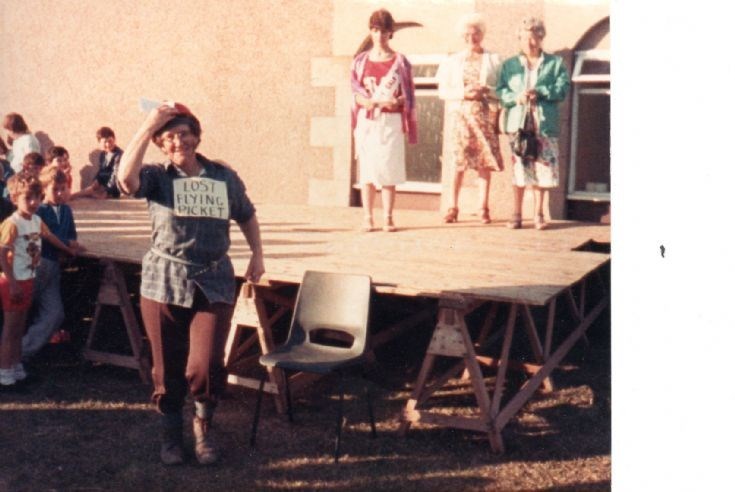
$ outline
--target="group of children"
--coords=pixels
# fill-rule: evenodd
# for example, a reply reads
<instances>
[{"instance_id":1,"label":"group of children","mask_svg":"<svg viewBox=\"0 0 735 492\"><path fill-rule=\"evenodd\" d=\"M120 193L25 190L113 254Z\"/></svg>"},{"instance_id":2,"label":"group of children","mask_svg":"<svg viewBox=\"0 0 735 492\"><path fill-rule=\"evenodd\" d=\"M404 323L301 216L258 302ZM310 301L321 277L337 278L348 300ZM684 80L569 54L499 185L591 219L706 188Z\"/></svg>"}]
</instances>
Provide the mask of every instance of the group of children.
<instances>
[{"instance_id":1,"label":"group of children","mask_svg":"<svg viewBox=\"0 0 735 492\"><path fill-rule=\"evenodd\" d=\"M64 310L61 295L61 262L65 255L73 256L85 250L78 242L72 210L67 201L80 197L115 198L121 196L114 177L123 151L116 145L114 132L109 127L102 127L96 132L100 148L99 169L92 184L71 194L72 176L69 154L64 147L54 146L47 150L45 160L39 152L28 152L22 159L22 168L15 173L7 160L0 160L0 194L2 202L0 233L0 299L4 316L0 344L0 388L11 387L25 380L27 375L23 362L36 354L61 327L64 317ZM12 146L12 132L7 128L8 116L2 126L8 131L8 139ZM6 157L10 153L2 142L0 150ZM35 314L28 324L28 314L33 305Z\"/></svg>"}]
</instances>

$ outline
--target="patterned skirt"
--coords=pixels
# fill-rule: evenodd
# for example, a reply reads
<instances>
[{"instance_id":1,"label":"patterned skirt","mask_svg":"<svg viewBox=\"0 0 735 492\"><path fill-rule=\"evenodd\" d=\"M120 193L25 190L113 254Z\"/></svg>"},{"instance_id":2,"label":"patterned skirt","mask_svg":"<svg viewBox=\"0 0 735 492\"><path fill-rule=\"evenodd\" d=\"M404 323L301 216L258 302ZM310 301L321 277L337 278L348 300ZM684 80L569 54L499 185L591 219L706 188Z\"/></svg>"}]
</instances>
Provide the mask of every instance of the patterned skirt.
<instances>
[{"instance_id":1,"label":"patterned skirt","mask_svg":"<svg viewBox=\"0 0 735 492\"><path fill-rule=\"evenodd\" d=\"M503 160L500 149L497 125L497 108L491 107L487 104L480 101L462 101L459 108L453 115L453 128L452 139L454 164L457 171L472 169L488 168L493 171L502 171L504 167Z\"/></svg>"},{"instance_id":2,"label":"patterned skirt","mask_svg":"<svg viewBox=\"0 0 735 492\"><path fill-rule=\"evenodd\" d=\"M556 188L559 184L558 139L555 137L539 136L541 149L538 159L528 165L524 165L520 157L514 154L511 149L513 169L512 184L518 187L532 186L544 188Z\"/></svg>"}]
</instances>

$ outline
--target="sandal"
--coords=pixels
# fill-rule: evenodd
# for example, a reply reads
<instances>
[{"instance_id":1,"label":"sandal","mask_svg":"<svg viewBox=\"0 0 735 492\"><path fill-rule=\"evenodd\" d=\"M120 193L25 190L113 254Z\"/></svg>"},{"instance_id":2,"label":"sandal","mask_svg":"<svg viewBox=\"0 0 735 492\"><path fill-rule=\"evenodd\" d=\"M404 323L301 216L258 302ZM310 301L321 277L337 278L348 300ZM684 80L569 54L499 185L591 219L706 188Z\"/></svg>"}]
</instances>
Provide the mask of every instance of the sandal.
<instances>
[{"instance_id":1,"label":"sandal","mask_svg":"<svg viewBox=\"0 0 735 492\"><path fill-rule=\"evenodd\" d=\"M395 232L397 229L394 224L393 221L392 216L386 216L384 220L383 231L386 232Z\"/></svg>"},{"instance_id":2,"label":"sandal","mask_svg":"<svg viewBox=\"0 0 735 492\"><path fill-rule=\"evenodd\" d=\"M511 229L519 229L522 227L522 223L521 214L513 214L511 220L507 222L506 226Z\"/></svg>"},{"instance_id":3,"label":"sandal","mask_svg":"<svg viewBox=\"0 0 735 492\"><path fill-rule=\"evenodd\" d=\"M546 229L548 224L545 222L543 214L540 214L535 217L534 222L535 229L540 230L542 230Z\"/></svg>"},{"instance_id":4,"label":"sandal","mask_svg":"<svg viewBox=\"0 0 735 492\"><path fill-rule=\"evenodd\" d=\"M444 223L456 223L458 219L458 208L456 207L452 207L448 209L447 213L444 217L443 219Z\"/></svg>"},{"instance_id":5,"label":"sandal","mask_svg":"<svg viewBox=\"0 0 735 492\"><path fill-rule=\"evenodd\" d=\"M491 222L490 214L489 213L489 208L485 207L481 209L481 219L480 219L482 224L490 224Z\"/></svg>"},{"instance_id":6,"label":"sandal","mask_svg":"<svg viewBox=\"0 0 735 492\"><path fill-rule=\"evenodd\" d=\"M374 223L373 222L373 218L370 216L365 216L363 220L363 223L361 227L361 231L364 232L371 232L375 231Z\"/></svg>"}]
</instances>

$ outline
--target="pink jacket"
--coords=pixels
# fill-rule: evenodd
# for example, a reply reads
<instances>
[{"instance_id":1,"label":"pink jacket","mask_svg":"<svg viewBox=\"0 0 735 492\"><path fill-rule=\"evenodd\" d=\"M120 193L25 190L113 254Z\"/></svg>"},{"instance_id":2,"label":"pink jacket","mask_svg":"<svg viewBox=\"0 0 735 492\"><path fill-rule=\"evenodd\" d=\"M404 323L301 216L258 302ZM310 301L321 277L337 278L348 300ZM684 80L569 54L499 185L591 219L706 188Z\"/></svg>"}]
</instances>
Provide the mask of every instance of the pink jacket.
<instances>
[{"instance_id":1,"label":"pink jacket","mask_svg":"<svg viewBox=\"0 0 735 492\"><path fill-rule=\"evenodd\" d=\"M418 141L418 135L415 100L415 93L411 67L410 63L403 54L397 53L398 61L397 71L400 79L400 83L402 92L405 97L405 101L402 114L403 130L407 135L409 144L416 144ZM354 57L351 67L351 85L353 94L359 94L366 98L370 97L361 81L369 51L364 51ZM353 96L351 117L352 128L354 129L356 125L359 106Z\"/></svg>"}]
</instances>

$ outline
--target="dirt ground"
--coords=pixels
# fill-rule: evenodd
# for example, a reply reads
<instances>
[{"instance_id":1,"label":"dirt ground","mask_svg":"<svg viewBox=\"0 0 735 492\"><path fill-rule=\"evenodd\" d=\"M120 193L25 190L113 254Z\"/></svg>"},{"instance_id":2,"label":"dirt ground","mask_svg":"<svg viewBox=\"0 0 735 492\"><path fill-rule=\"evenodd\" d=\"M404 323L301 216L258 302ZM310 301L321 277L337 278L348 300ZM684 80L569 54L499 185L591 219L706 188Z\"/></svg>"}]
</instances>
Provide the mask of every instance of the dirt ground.
<instances>
[{"instance_id":1,"label":"dirt ground","mask_svg":"<svg viewBox=\"0 0 735 492\"><path fill-rule=\"evenodd\" d=\"M82 290L67 281L64 295L74 299L70 314L73 343L49 346L30 364L33 380L14 392L0 391L0 491L43 490L317 490L609 490L611 477L610 325L608 311L588 330L588 343L579 342L554 376L555 392L537 395L503 431L507 452L500 456L491 454L486 436L474 432L414 425L406 438L397 435L397 417L412 388L432 326L422 326L378 350L376 363L368 368L366 382L373 388L378 437L371 440L362 391L363 379L348 380L341 462L334 466L331 458L336 410L336 379L323 378L306 394L294 399L295 424L275 412L272 400L265 397L256 448L248 445L256 392L232 386L216 413L215 430L224 459L213 467L199 467L191 456L186 465L168 469L158 463L158 420L149 403L150 387L142 383L134 370L81 362L79 351L89 324L90 283ZM466 414L474 399L468 386L456 381L427 403L457 414ZM81 270L66 275L83 283L93 277ZM191 431L186 428L186 439L191 443Z\"/></svg>"}]
</instances>

